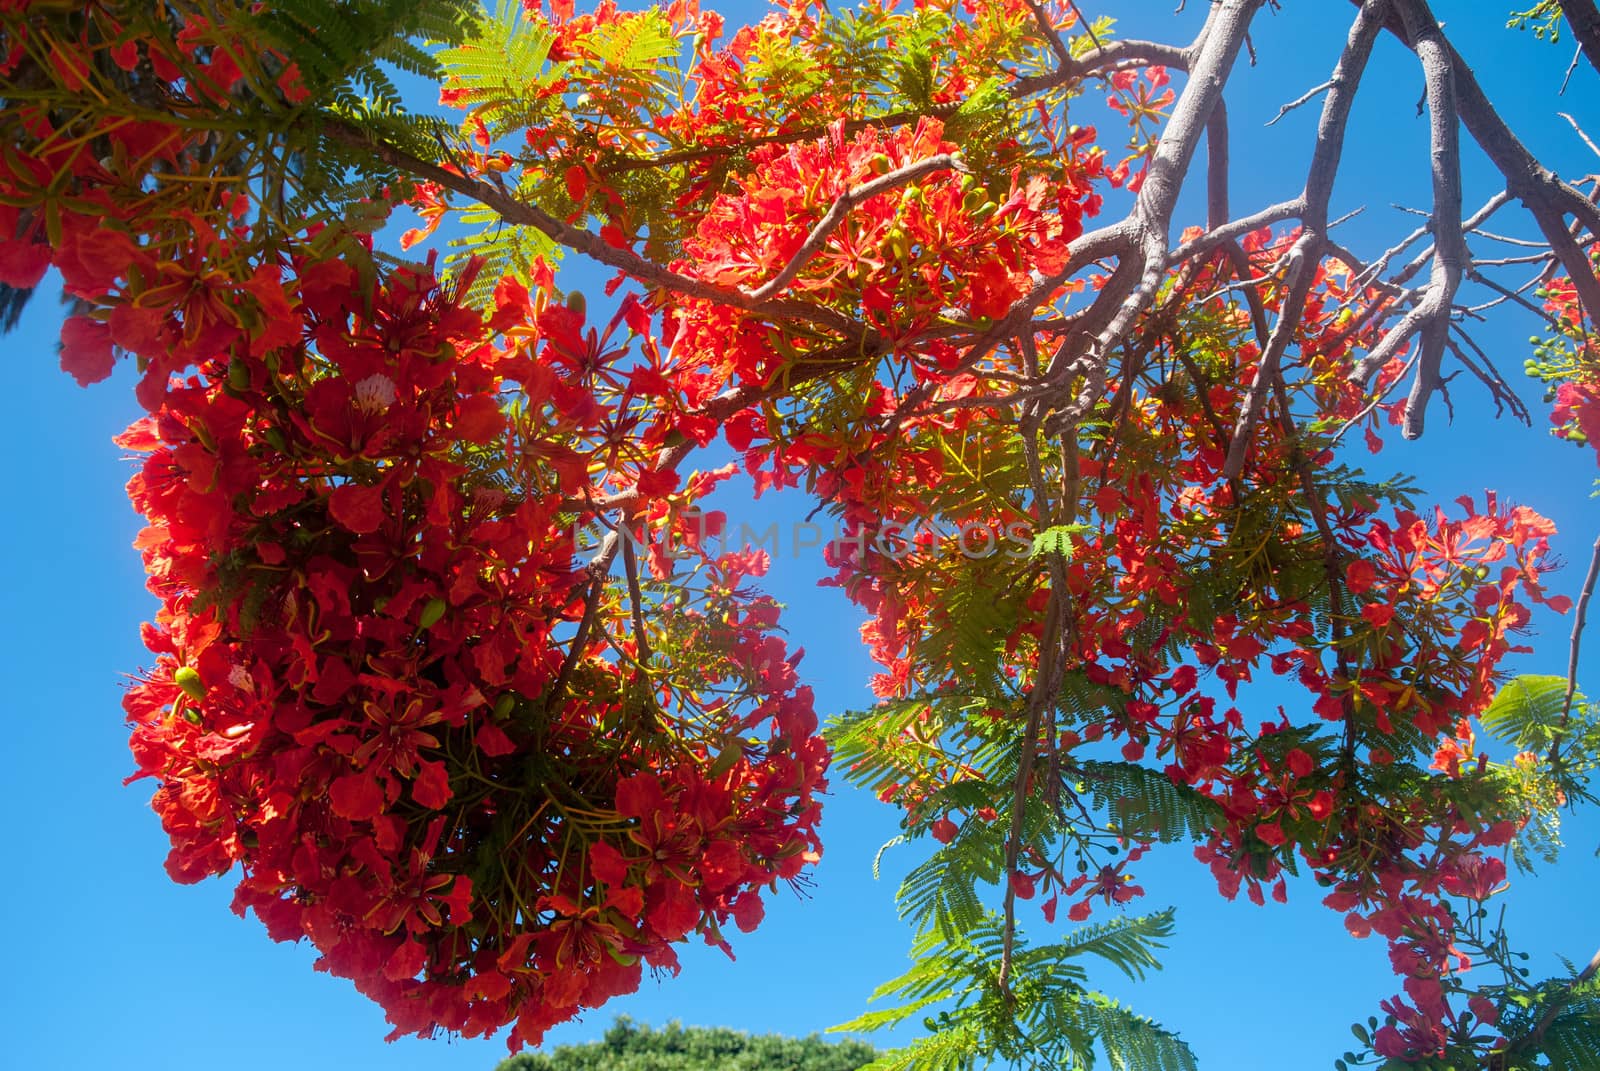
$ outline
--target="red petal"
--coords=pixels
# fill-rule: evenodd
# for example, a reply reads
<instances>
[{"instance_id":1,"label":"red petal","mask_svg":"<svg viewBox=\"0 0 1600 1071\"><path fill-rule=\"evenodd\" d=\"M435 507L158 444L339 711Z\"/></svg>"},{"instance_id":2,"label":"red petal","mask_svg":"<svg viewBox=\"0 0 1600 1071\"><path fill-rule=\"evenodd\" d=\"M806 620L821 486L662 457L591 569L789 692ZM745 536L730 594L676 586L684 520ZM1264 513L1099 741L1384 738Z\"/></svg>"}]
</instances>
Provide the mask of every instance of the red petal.
<instances>
[{"instance_id":1,"label":"red petal","mask_svg":"<svg viewBox=\"0 0 1600 1071\"><path fill-rule=\"evenodd\" d=\"M431 809L441 808L449 801L452 795L448 781L448 774L444 764L436 761L424 761L419 764L418 773L412 784L412 797L418 804Z\"/></svg>"},{"instance_id":2,"label":"red petal","mask_svg":"<svg viewBox=\"0 0 1600 1071\"><path fill-rule=\"evenodd\" d=\"M62 327L60 364L82 387L103 380L111 374L115 364L109 328L103 323L81 316L75 316L68 319Z\"/></svg>"},{"instance_id":3,"label":"red petal","mask_svg":"<svg viewBox=\"0 0 1600 1071\"><path fill-rule=\"evenodd\" d=\"M334 489L329 500L329 511L337 522L351 532L361 534L375 532L381 525L385 514L381 487L367 487L351 484L346 484Z\"/></svg>"},{"instance_id":4,"label":"red petal","mask_svg":"<svg viewBox=\"0 0 1600 1071\"><path fill-rule=\"evenodd\" d=\"M375 818L382 810L385 802L383 791L376 779L364 773L346 775L336 779L329 785L329 800L335 814L348 819L359 821Z\"/></svg>"},{"instance_id":5,"label":"red petal","mask_svg":"<svg viewBox=\"0 0 1600 1071\"><path fill-rule=\"evenodd\" d=\"M47 244L28 241L0 241L0 283L20 289L27 289L37 286L51 262L51 247Z\"/></svg>"},{"instance_id":6,"label":"red petal","mask_svg":"<svg viewBox=\"0 0 1600 1071\"><path fill-rule=\"evenodd\" d=\"M628 865L620 852L609 843L602 841L594 844L589 853L590 868L595 878L609 885L616 885L625 881L629 871Z\"/></svg>"},{"instance_id":7,"label":"red petal","mask_svg":"<svg viewBox=\"0 0 1600 1071\"><path fill-rule=\"evenodd\" d=\"M517 750L516 746L511 740L498 726L487 722L478 726L475 736L477 747L488 757L498 757L513 753Z\"/></svg>"},{"instance_id":8,"label":"red petal","mask_svg":"<svg viewBox=\"0 0 1600 1071\"><path fill-rule=\"evenodd\" d=\"M753 891L746 891L733 903L733 916L740 930L747 933L755 930L764 917L764 906L758 894Z\"/></svg>"},{"instance_id":9,"label":"red petal","mask_svg":"<svg viewBox=\"0 0 1600 1071\"><path fill-rule=\"evenodd\" d=\"M481 443L492 442L504 428L504 418L494 397L481 393L467 398L460 403L457 414L453 422L453 432L466 441Z\"/></svg>"},{"instance_id":10,"label":"red petal","mask_svg":"<svg viewBox=\"0 0 1600 1071\"><path fill-rule=\"evenodd\" d=\"M666 801L659 782L654 775L642 773L632 776L618 785L616 797L616 808L619 814L630 817L642 817L654 813L664 807Z\"/></svg>"}]
</instances>

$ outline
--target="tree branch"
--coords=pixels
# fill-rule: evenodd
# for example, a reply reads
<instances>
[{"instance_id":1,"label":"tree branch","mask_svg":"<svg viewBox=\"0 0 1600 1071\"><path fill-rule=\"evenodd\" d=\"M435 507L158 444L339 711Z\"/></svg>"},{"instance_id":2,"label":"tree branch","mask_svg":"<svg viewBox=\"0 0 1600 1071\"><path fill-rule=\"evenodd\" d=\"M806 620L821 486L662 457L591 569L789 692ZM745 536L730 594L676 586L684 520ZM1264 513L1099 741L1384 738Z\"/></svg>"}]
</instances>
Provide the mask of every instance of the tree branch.
<instances>
[{"instance_id":1,"label":"tree branch","mask_svg":"<svg viewBox=\"0 0 1600 1071\"><path fill-rule=\"evenodd\" d=\"M1276 324L1261 355L1252 385L1242 404L1221 475L1231 482L1242 474L1247 448L1261 413L1269 386L1278 376L1282 358L1299 323L1327 241L1329 207L1353 101L1381 25L1380 18L1389 0L1366 0L1350 29L1345 47L1331 76L1304 191L1300 199L1304 229L1291 250L1286 275L1287 295Z\"/></svg>"},{"instance_id":2,"label":"tree branch","mask_svg":"<svg viewBox=\"0 0 1600 1071\"><path fill-rule=\"evenodd\" d=\"M421 159L393 145L378 140L340 118L325 117L321 128L330 138L362 149L415 177L427 180L483 203L508 223L533 227L555 241L598 262L624 272L646 285L777 319L820 324L850 336L861 336L865 329L843 315L802 301L758 299L748 293L677 273L624 248L615 247L593 232L565 223L536 206L520 200L491 183L469 177Z\"/></svg>"},{"instance_id":3,"label":"tree branch","mask_svg":"<svg viewBox=\"0 0 1600 1071\"><path fill-rule=\"evenodd\" d=\"M1581 638L1586 622L1588 606L1600 576L1600 539L1596 539L1588 569L1575 610L1575 616L1569 643L1569 660L1566 687L1559 727L1553 741L1548 762L1554 767L1559 759L1565 730L1569 722L1571 709L1577 687L1577 675Z\"/></svg>"},{"instance_id":4,"label":"tree branch","mask_svg":"<svg viewBox=\"0 0 1600 1071\"><path fill-rule=\"evenodd\" d=\"M756 303L766 302L783 290L824 246L828 238L853 208L879 194L913 181L935 171L950 170L965 174L968 170L957 154L938 154L881 175L860 186L846 189L837 199L808 235L801 246L777 275L748 295Z\"/></svg>"}]
</instances>

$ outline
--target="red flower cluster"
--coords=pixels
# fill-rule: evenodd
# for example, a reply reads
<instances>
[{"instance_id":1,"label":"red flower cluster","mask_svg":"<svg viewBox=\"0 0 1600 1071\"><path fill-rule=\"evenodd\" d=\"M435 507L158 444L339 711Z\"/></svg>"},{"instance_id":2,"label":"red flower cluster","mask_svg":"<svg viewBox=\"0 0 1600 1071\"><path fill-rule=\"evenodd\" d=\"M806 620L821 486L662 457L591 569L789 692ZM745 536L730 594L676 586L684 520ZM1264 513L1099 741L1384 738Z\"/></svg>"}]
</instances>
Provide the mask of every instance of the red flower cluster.
<instances>
[{"instance_id":1,"label":"red flower cluster","mask_svg":"<svg viewBox=\"0 0 1600 1071\"><path fill-rule=\"evenodd\" d=\"M312 938L329 968L384 1005L399 1032L488 1032L516 1019L511 1044L536 1041L548 1026L638 985L642 963L673 966L671 944L696 931L717 942L726 919L751 929L762 915L758 886L793 877L817 853L815 792L826 760L809 705L759 603L721 626L721 660L704 659L700 687L747 695L752 712L723 701L693 708L638 666L605 659L594 643L574 653L556 634L579 613L589 574L575 566L567 500L581 490L585 466L565 463L560 446L592 432L570 385L550 381L550 364L529 345L495 348L488 339L537 318L524 290L504 286L491 323L454 303L427 274L401 270L370 292L339 262L300 264L284 295L299 341L253 356L254 340L241 332L206 374L170 386L164 406L120 440L149 454L129 493L150 524L138 541L163 610L146 637L159 662L126 698L141 773L160 780L154 803L175 845L167 867L186 882L245 864L235 906L254 910L278 939ZM518 389L525 415L508 420L499 399ZM759 749L742 735L766 723L772 734ZM706 628L704 615L678 610L681 621Z\"/></svg>"},{"instance_id":2,"label":"red flower cluster","mask_svg":"<svg viewBox=\"0 0 1600 1071\"><path fill-rule=\"evenodd\" d=\"M138 393L150 413L117 441L146 456L128 494L148 523L137 542L161 608L144 636L157 661L125 697L138 774L158 782L153 803L172 842L168 872L186 883L238 870L237 911L253 910L277 940L311 939L321 968L349 979L385 1008L396 1032L489 1034L511 1023L510 1046L537 1042L547 1028L638 985L644 965L676 970L673 945L696 933L726 948L725 924L751 930L762 920L761 888L796 878L821 850L816 832L828 755L776 625L776 605L743 587L753 563L698 554L696 594L635 608L606 579L611 558L577 561L573 528L596 520L610 480L638 484L636 446L620 465L615 421L639 393L597 373L608 358L578 312L503 279L487 312L463 304L471 273L443 287L428 266L373 275L362 237L330 229L263 242L220 175L169 181L197 163L185 124L74 112L66 128L43 106L19 106L38 151L0 159L0 282L29 287L53 264L82 305L63 330L63 365L85 384L108 375L118 354L134 355L145 374ZM194 19L172 40L128 41L122 24L97 10L74 43L10 36L7 72L47 46L57 74L74 85L146 62L176 82L163 91L215 104L236 87L241 43ZM663 526L676 477L659 479L613 523L633 535ZM633 303L627 321L647 331L649 316Z\"/></svg>"}]
</instances>

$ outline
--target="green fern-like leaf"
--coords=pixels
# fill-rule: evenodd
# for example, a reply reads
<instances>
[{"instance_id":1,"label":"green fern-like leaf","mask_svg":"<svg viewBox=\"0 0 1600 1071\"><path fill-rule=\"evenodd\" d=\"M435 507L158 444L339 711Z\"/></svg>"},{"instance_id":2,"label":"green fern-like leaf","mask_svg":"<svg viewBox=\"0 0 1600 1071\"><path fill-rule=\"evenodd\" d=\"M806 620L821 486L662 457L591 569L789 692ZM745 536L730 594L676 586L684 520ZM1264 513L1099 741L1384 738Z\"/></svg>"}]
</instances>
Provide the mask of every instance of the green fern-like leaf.
<instances>
[{"instance_id":1,"label":"green fern-like leaf","mask_svg":"<svg viewBox=\"0 0 1600 1071\"><path fill-rule=\"evenodd\" d=\"M1564 677L1545 675L1524 675L1513 679L1501 688L1490 705L1479 717L1481 724L1498 738L1522 750L1538 750L1548 747L1559 724L1565 701L1566 681ZM1575 704L1582 698L1574 696Z\"/></svg>"},{"instance_id":2,"label":"green fern-like leaf","mask_svg":"<svg viewBox=\"0 0 1600 1071\"><path fill-rule=\"evenodd\" d=\"M1063 525L1053 525L1034 535L1031 556L1036 557L1051 554L1056 554L1070 561L1073 553L1072 537L1092 530L1090 525L1076 523Z\"/></svg>"},{"instance_id":3,"label":"green fern-like leaf","mask_svg":"<svg viewBox=\"0 0 1600 1071\"><path fill-rule=\"evenodd\" d=\"M921 1039L904 1048L888 1051L861 1071L967 1071L974 1066L981 1054L981 1033L976 1023L965 1023Z\"/></svg>"},{"instance_id":4,"label":"green fern-like leaf","mask_svg":"<svg viewBox=\"0 0 1600 1071\"><path fill-rule=\"evenodd\" d=\"M1071 959L1091 955L1099 957L1133 979L1142 979L1148 971L1157 969L1161 966L1153 951L1165 947L1164 940L1173 933L1174 912L1171 908L1154 914L1131 917L1118 917L1102 922L1078 927L1061 942L1036 949L1037 954Z\"/></svg>"},{"instance_id":5,"label":"green fern-like leaf","mask_svg":"<svg viewBox=\"0 0 1600 1071\"><path fill-rule=\"evenodd\" d=\"M440 52L437 58L446 88L457 95L459 104L467 109L469 115L482 121L493 136L533 124L543 108L556 106L541 100L538 92L559 74L558 66L545 67L554 34L545 26L525 18L520 3L503 1L499 11L477 17L459 43Z\"/></svg>"},{"instance_id":6,"label":"green fern-like leaf","mask_svg":"<svg viewBox=\"0 0 1600 1071\"><path fill-rule=\"evenodd\" d=\"M652 72L661 61L676 56L680 48L673 35L670 22L658 7L633 17L599 25L585 40L586 48L606 67L625 71Z\"/></svg>"},{"instance_id":7,"label":"green fern-like leaf","mask_svg":"<svg viewBox=\"0 0 1600 1071\"><path fill-rule=\"evenodd\" d=\"M1123 835L1137 839L1153 839L1165 843L1203 841L1222 820L1222 810L1218 804L1190 786L1175 784L1163 773L1133 763L1090 761L1079 765L1073 784L1075 790L1088 794L1097 806L1106 809L1113 817Z\"/></svg>"},{"instance_id":8,"label":"green fern-like leaf","mask_svg":"<svg viewBox=\"0 0 1600 1071\"><path fill-rule=\"evenodd\" d=\"M1196 1071L1197 1065L1192 1050L1174 1034L1162 1028L1152 1020L1138 1015L1109 998L1096 995L1081 1000L1078 1006L1081 1016L1104 1050L1111 1066L1118 1071Z\"/></svg>"}]
</instances>

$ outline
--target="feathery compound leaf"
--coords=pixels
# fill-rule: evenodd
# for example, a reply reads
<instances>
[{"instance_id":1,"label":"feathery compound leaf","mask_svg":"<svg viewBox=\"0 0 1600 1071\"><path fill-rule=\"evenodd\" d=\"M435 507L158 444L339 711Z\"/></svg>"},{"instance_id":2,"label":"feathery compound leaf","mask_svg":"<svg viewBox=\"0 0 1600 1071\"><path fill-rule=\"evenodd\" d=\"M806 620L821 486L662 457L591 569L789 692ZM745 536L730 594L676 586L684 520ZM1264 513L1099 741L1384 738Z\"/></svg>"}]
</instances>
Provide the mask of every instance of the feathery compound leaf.
<instances>
[{"instance_id":1,"label":"feathery compound leaf","mask_svg":"<svg viewBox=\"0 0 1600 1071\"><path fill-rule=\"evenodd\" d=\"M1170 908L1154 914L1132 917L1117 917L1104 922L1080 926L1060 942L1035 949L1033 953L1044 957L1057 956L1068 958L1095 955L1105 960L1133 979L1142 979L1147 971L1161 968L1153 950L1167 947L1163 941L1173 933L1174 911Z\"/></svg>"},{"instance_id":2,"label":"feathery compound leaf","mask_svg":"<svg viewBox=\"0 0 1600 1071\"><path fill-rule=\"evenodd\" d=\"M890 1051L860 1071L965 1071L973 1067L982 1053L982 1035L976 1023L964 1023L955 1027L918 1040L905 1048Z\"/></svg>"},{"instance_id":3,"label":"feathery compound leaf","mask_svg":"<svg viewBox=\"0 0 1600 1071\"><path fill-rule=\"evenodd\" d=\"M1548 1060L1548 1067L1553 1071L1591 1071L1600 1066L1600 1015L1591 1010L1569 1011L1557 1017L1548 1027L1540 1044L1540 1051Z\"/></svg>"},{"instance_id":4,"label":"feathery compound leaf","mask_svg":"<svg viewBox=\"0 0 1600 1071\"><path fill-rule=\"evenodd\" d=\"M897 894L901 917L912 920L919 931L931 929L945 936L966 932L976 926L986 913L976 887L979 882L993 883L999 881L1003 863L991 844L980 843L994 839L977 830L969 823L956 840L942 848L906 876Z\"/></svg>"},{"instance_id":5,"label":"feathery compound leaf","mask_svg":"<svg viewBox=\"0 0 1600 1071\"><path fill-rule=\"evenodd\" d=\"M1565 702L1566 678L1552 675L1524 675L1513 679L1501 688L1490 705L1479 717L1481 724L1498 738L1523 750L1534 750L1548 747L1559 722ZM1581 701L1581 696L1574 696L1574 705Z\"/></svg>"},{"instance_id":6,"label":"feathery compound leaf","mask_svg":"<svg viewBox=\"0 0 1600 1071\"><path fill-rule=\"evenodd\" d=\"M1077 1010L1087 1028L1093 1033L1105 1051L1111 1066L1118 1071L1197 1071L1197 1064L1192 1051L1186 1043L1148 1018L1140 1016L1111 999L1097 995L1087 995L1078 1002Z\"/></svg>"},{"instance_id":7,"label":"feathery compound leaf","mask_svg":"<svg viewBox=\"0 0 1600 1071\"><path fill-rule=\"evenodd\" d=\"M600 24L584 41L588 49L605 66L624 70L652 73L660 61L677 55L680 47L673 35L671 23L659 8L653 8L634 17Z\"/></svg>"},{"instance_id":8,"label":"feathery compound leaf","mask_svg":"<svg viewBox=\"0 0 1600 1071\"><path fill-rule=\"evenodd\" d=\"M458 45L442 50L436 58L445 77L444 86L473 117L482 120L493 136L533 125L541 109L559 104L539 101L538 93L556 74L544 68L555 35L547 26L527 20L519 3L506 2L496 14L476 17Z\"/></svg>"},{"instance_id":9,"label":"feathery compound leaf","mask_svg":"<svg viewBox=\"0 0 1600 1071\"><path fill-rule=\"evenodd\" d=\"M1104 808L1112 815L1123 835L1138 839L1154 839L1164 843L1204 840L1223 817L1220 805L1192 787L1175 784L1163 773L1133 763L1089 761L1077 766L1075 790L1089 795L1097 806Z\"/></svg>"},{"instance_id":10,"label":"feathery compound leaf","mask_svg":"<svg viewBox=\"0 0 1600 1071\"><path fill-rule=\"evenodd\" d=\"M1071 537L1093 530L1089 525L1078 523L1062 525L1052 525L1034 536L1030 557L1038 557L1049 554L1058 554L1070 561L1073 553Z\"/></svg>"}]
</instances>

